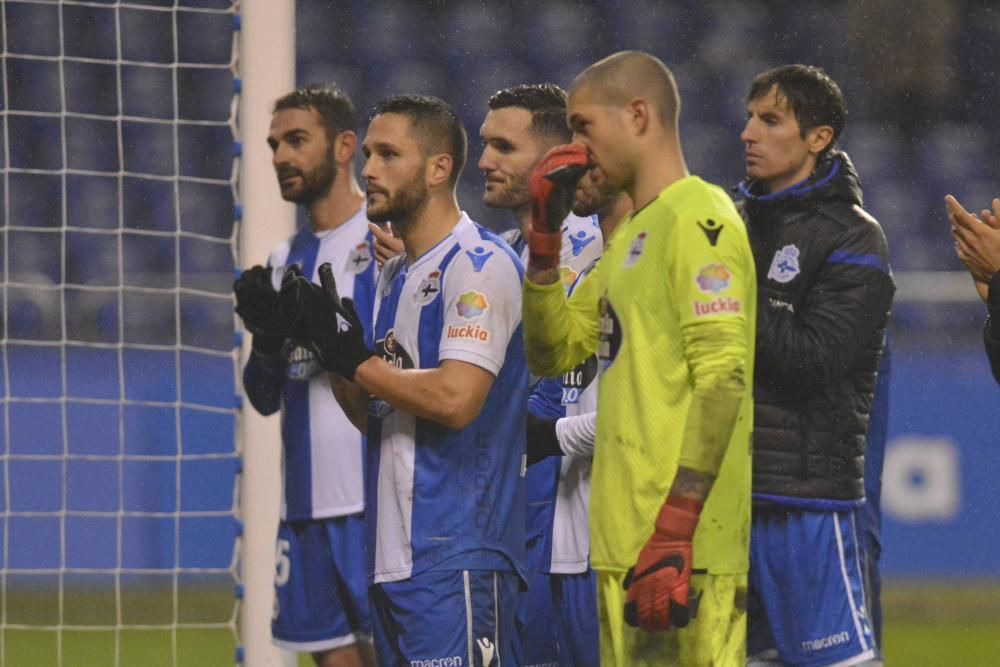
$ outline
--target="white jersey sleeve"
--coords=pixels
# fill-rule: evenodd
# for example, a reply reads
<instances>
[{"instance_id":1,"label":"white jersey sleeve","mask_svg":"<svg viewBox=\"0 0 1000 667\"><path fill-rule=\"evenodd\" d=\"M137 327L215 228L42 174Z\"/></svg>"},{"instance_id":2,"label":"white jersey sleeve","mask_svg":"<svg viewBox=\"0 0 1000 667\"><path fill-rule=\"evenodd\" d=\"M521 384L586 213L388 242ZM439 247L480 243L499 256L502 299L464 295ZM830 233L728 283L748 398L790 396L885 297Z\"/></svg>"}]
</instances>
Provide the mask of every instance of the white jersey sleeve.
<instances>
[{"instance_id":1,"label":"white jersey sleeve","mask_svg":"<svg viewBox=\"0 0 1000 667\"><path fill-rule=\"evenodd\" d=\"M445 273L443 289L445 302L439 350L439 360L458 360L476 365L497 376L503 364L508 343L520 323L521 313L521 280L515 263L502 246L487 240L459 238L461 246L451 265Z\"/></svg>"},{"instance_id":2,"label":"white jersey sleeve","mask_svg":"<svg viewBox=\"0 0 1000 667\"><path fill-rule=\"evenodd\" d=\"M558 419L555 426L556 434L560 447L567 456L588 458L593 457L596 434L596 412L590 412L584 414L569 416Z\"/></svg>"}]
</instances>

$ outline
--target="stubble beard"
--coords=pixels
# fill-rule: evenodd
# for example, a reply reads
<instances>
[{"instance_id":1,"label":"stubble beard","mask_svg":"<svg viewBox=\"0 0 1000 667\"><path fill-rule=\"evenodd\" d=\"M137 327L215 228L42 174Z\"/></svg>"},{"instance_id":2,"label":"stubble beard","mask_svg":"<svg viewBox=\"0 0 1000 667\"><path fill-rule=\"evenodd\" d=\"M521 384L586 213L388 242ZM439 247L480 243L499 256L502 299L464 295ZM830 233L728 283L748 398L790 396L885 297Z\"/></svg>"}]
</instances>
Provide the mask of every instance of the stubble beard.
<instances>
[{"instance_id":1,"label":"stubble beard","mask_svg":"<svg viewBox=\"0 0 1000 667\"><path fill-rule=\"evenodd\" d=\"M381 224L390 221L397 226L406 226L425 205L428 197L428 191L425 181L425 168L414 179L390 195L380 209L373 210L370 205L367 209L367 216L370 221Z\"/></svg>"},{"instance_id":2,"label":"stubble beard","mask_svg":"<svg viewBox=\"0 0 1000 667\"><path fill-rule=\"evenodd\" d=\"M509 183L502 191L493 193L485 191L483 197L483 204L489 208L502 209L516 209L530 204L531 200L530 190L527 177L521 176L515 179L511 179Z\"/></svg>"},{"instance_id":3,"label":"stubble beard","mask_svg":"<svg viewBox=\"0 0 1000 667\"><path fill-rule=\"evenodd\" d=\"M334 160L333 147L328 150L324 163L309 173L302 172L302 187L297 191L282 196L285 200L304 206L310 206L326 197L330 191L338 173L337 166Z\"/></svg>"}]
</instances>

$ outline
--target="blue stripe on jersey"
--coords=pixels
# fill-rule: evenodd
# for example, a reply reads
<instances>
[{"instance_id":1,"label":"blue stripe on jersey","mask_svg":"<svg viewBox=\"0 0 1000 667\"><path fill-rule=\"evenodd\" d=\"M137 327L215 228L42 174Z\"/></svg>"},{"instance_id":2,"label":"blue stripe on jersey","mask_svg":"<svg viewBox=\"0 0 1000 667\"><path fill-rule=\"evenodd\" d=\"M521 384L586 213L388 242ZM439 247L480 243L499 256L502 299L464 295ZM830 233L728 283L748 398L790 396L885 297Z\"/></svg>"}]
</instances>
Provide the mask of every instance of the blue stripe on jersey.
<instances>
[{"instance_id":1,"label":"blue stripe on jersey","mask_svg":"<svg viewBox=\"0 0 1000 667\"><path fill-rule=\"evenodd\" d=\"M312 468L312 441L310 425L309 382L285 382L284 399L285 410L282 422L282 440L285 445L285 486L286 518L290 520L312 517L312 480L310 472ZM313 273L321 241L304 226L293 238L286 266L298 262L304 276L309 277Z\"/></svg>"},{"instance_id":2,"label":"blue stripe on jersey","mask_svg":"<svg viewBox=\"0 0 1000 667\"><path fill-rule=\"evenodd\" d=\"M382 417L369 413L367 421L367 437L365 450L366 464L364 468L365 509L368 517L367 524L367 544L369 545L368 564L369 575L372 568L371 565L374 561L374 548L377 538L378 527L376 518L378 514L378 477L381 449L378 445L381 441L383 422ZM373 343L380 335L384 336L391 329L394 322L401 292L401 287L406 278L408 267L404 264L392 280L389 292L384 295L372 332Z\"/></svg>"},{"instance_id":3,"label":"blue stripe on jersey","mask_svg":"<svg viewBox=\"0 0 1000 667\"><path fill-rule=\"evenodd\" d=\"M867 266L878 270L888 275L890 272L888 266L884 260L877 255L869 254L859 254L842 251L834 251L828 258L827 263L832 264L849 264Z\"/></svg>"},{"instance_id":4,"label":"blue stripe on jersey","mask_svg":"<svg viewBox=\"0 0 1000 667\"><path fill-rule=\"evenodd\" d=\"M285 382L284 399L284 413L282 421L282 440L285 444L285 486L286 516L290 521L311 517L312 482L310 473L312 458L309 399L308 401L309 383L302 381ZM289 493L293 488L296 493Z\"/></svg>"},{"instance_id":5,"label":"blue stripe on jersey","mask_svg":"<svg viewBox=\"0 0 1000 667\"><path fill-rule=\"evenodd\" d=\"M519 240L517 249L513 248L508 244L499 236L491 231L483 227L479 227L478 231L481 239L496 243L498 247L502 249L512 261L518 273L519 280L523 281L524 277L524 266L521 261L520 254L527 242L522 237Z\"/></svg>"},{"instance_id":6,"label":"blue stripe on jersey","mask_svg":"<svg viewBox=\"0 0 1000 667\"><path fill-rule=\"evenodd\" d=\"M418 471L432 471L440 468L442 459L458 458L448 454L462 451L464 431L453 431L438 423L416 417L414 435L416 443L414 466L414 485L428 481L428 478L417 479ZM439 349L444 319L443 289L433 301L421 308L418 333L418 351L421 369L440 367ZM418 512L415 501L412 516L411 538L413 546L415 568L418 553L423 553L436 547L425 538L432 535L453 535L461 533L441 526L431 512ZM440 283L444 286L446 269L462 248L457 242L445 255L437 268L441 275ZM438 488L453 488L454 479L439 479L433 480ZM455 503L455 496L443 493L437 500ZM422 443L434 443L433 448L421 446Z\"/></svg>"},{"instance_id":7,"label":"blue stripe on jersey","mask_svg":"<svg viewBox=\"0 0 1000 667\"><path fill-rule=\"evenodd\" d=\"M545 545L534 547L539 551L542 562L530 564L546 573L551 567L551 545L552 533L551 528L554 520L555 502L559 481L561 462L561 457L550 457L532 465L527 469L525 481L526 493L526 527L528 541L545 536ZM535 416L544 419L556 419L565 415L565 409L561 402L562 390L562 383L560 379L544 378L533 385L528 401L528 411Z\"/></svg>"},{"instance_id":8,"label":"blue stripe on jersey","mask_svg":"<svg viewBox=\"0 0 1000 667\"><path fill-rule=\"evenodd\" d=\"M316 259L320 245L320 239L313 234L307 227L302 227L292 240L291 246L288 258L286 262L286 266L290 265L294 263L299 263L302 274L308 278L312 275L315 268Z\"/></svg>"},{"instance_id":9,"label":"blue stripe on jersey","mask_svg":"<svg viewBox=\"0 0 1000 667\"><path fill-rule=\"evenodd\" d=\"M440 291L433 301L421 309L418 336L419 355L421 368L439 368L439 348L444 319L444 300ZM438 270L441 275L441 282L443 286L445 273L450 263L462 247L457 243L446 254L438 266Z\"/></svg>"}]
</instances>

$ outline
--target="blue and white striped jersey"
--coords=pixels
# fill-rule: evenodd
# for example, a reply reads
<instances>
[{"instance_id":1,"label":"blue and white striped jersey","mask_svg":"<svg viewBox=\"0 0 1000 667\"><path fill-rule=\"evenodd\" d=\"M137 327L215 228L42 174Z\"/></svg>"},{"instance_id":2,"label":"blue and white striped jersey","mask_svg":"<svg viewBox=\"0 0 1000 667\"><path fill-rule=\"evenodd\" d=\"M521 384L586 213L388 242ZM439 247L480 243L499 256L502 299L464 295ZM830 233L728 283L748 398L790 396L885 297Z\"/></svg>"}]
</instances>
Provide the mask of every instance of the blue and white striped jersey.
<instances>
[{"instance_id":1,"label":"blue and white striped jersey","mask_svg":"<svg viewBox=\"0 0 1000 667\"><path fill-rule=\"evenodd\" d=\"M526 477L527 519L528 539L546 539L552 546L545 548L552 553L551 565L546 558L541 566L544 571L563 573L582 572L586 570L589 538L586 513L590 472L589 459L568 457L552 458L538 462L529 468ZM560 261L560 276L568 290L583 272L601 256L604 244L600 226L595 216L582 217L571 214L563 222ZM577 406L578 394L586 387L564 388L561 380L540 380L533 387L528 409L539 417L554 418L562 416L567 406ZM513 230L504 235L523 259L527 263L528 247L519 230ZM584 548L581 562L578 548L564 549L557 541L581 534ZM583 526L578 528L580 511L567 512L568 508L581 509ZM567 390L573 400L566 401ZM561 564L567 558L570 564ZM568 542L575 544L578 539Z\"/></svg>"},{"instance_id":2,"label":"blue and white striped jersey","mask_svg":"<svg viewBox=\"0 0 1000 667\"><path fill-rule=\"evenodd\" d=\"M589 566L589 503L592 456L567 456L561 457L560 478L555 500L550 573L565 574L585 572ZM569 435L585 432L592 444L596 429L599 365L597 356L593 355L562 376L561 388L561 403L564 407L566 418L557 423L557 435L562 445ZM578 281L596 264L596 260L580 274Z\"/></svg>"},{"instance_id":3,"label":"blue and white striped jersey","mask_svg":"<svg viewBox=\"0 0 1000 667\"><path fill-rule=\"evenodd\" d=\"M245 369L244 384L255 406L265 403L280 404L282 415L283 470L282 519L289 521L318 519L357 513L364 509L362 436L341 410L330 389L326 375L311 352L287 341L281 359L263 359L253 354ZM373 241L363 205L356 214L338 228L316 234L307 225L273 251L269 258L274 288L278 290L286 266L297 264L305 275L318 284L318 267L325 262L331 262L339 293L353 298L366 331L370 332L376 280Z\"/></svg>"},{"instance_id":4,"label":"blue and white striped jersey","mask_svg":"<svg viewBox=\"0 0 1000 667\"><path fill-rule=\"evenodd\" d=\"M409 266L403 258L392 260L383 267L376 296L375 353L400 368L431 369L450 359L477 365L496 376L479 415L470 425L456 431L373 400L370 411L366 493L369 512L374 512L374 521L369 518L369 543L374 583L402 580L431 569L480 569L523 573L524 541L524 492L523 469L527 374L521 327L521 262L505 243L464 215L449 235Z\"/></svg>"}]
</instances>

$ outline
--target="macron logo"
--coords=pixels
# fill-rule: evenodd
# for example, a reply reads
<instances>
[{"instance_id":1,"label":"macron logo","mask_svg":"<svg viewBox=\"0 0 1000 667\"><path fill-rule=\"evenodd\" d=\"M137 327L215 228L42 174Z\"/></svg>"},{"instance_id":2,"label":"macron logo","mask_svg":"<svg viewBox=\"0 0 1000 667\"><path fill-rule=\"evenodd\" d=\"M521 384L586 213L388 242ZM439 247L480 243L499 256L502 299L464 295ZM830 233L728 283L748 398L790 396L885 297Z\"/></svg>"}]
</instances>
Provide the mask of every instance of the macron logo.
<instances>
[{"instance_id":1,"label":"macron logo","mask_svg":"<svg viewBox=\"0 0 1000 667\"><path fill-rule=\"evenodd\" d=\"M476 641L481 653L483 667L489 667L492 663L495 651L495 647L488 638L484 637Z\"/></svg>"},{"instance_id":2,"label":"macron logo","mask_svg":"<svg viewBox=\"0 0 1000 667\"><path fill-rule=\"evenodd\" d=\"M451 656L451 657L411 660L410 667L463 667L464 663L462 656Z\"/></svg>"},{"instance_id":3,"label":"macron logo","mask_svg":"<svg viewBox=\"0 0 1000 667\"><path fill-rule=\"evenodd\" d=\"M843 632L818 639L803 641L802 645L803 651L815 651L846 643L850 641L850 636L847 631L841 631Z\"/></svg>"}]
</instances>

